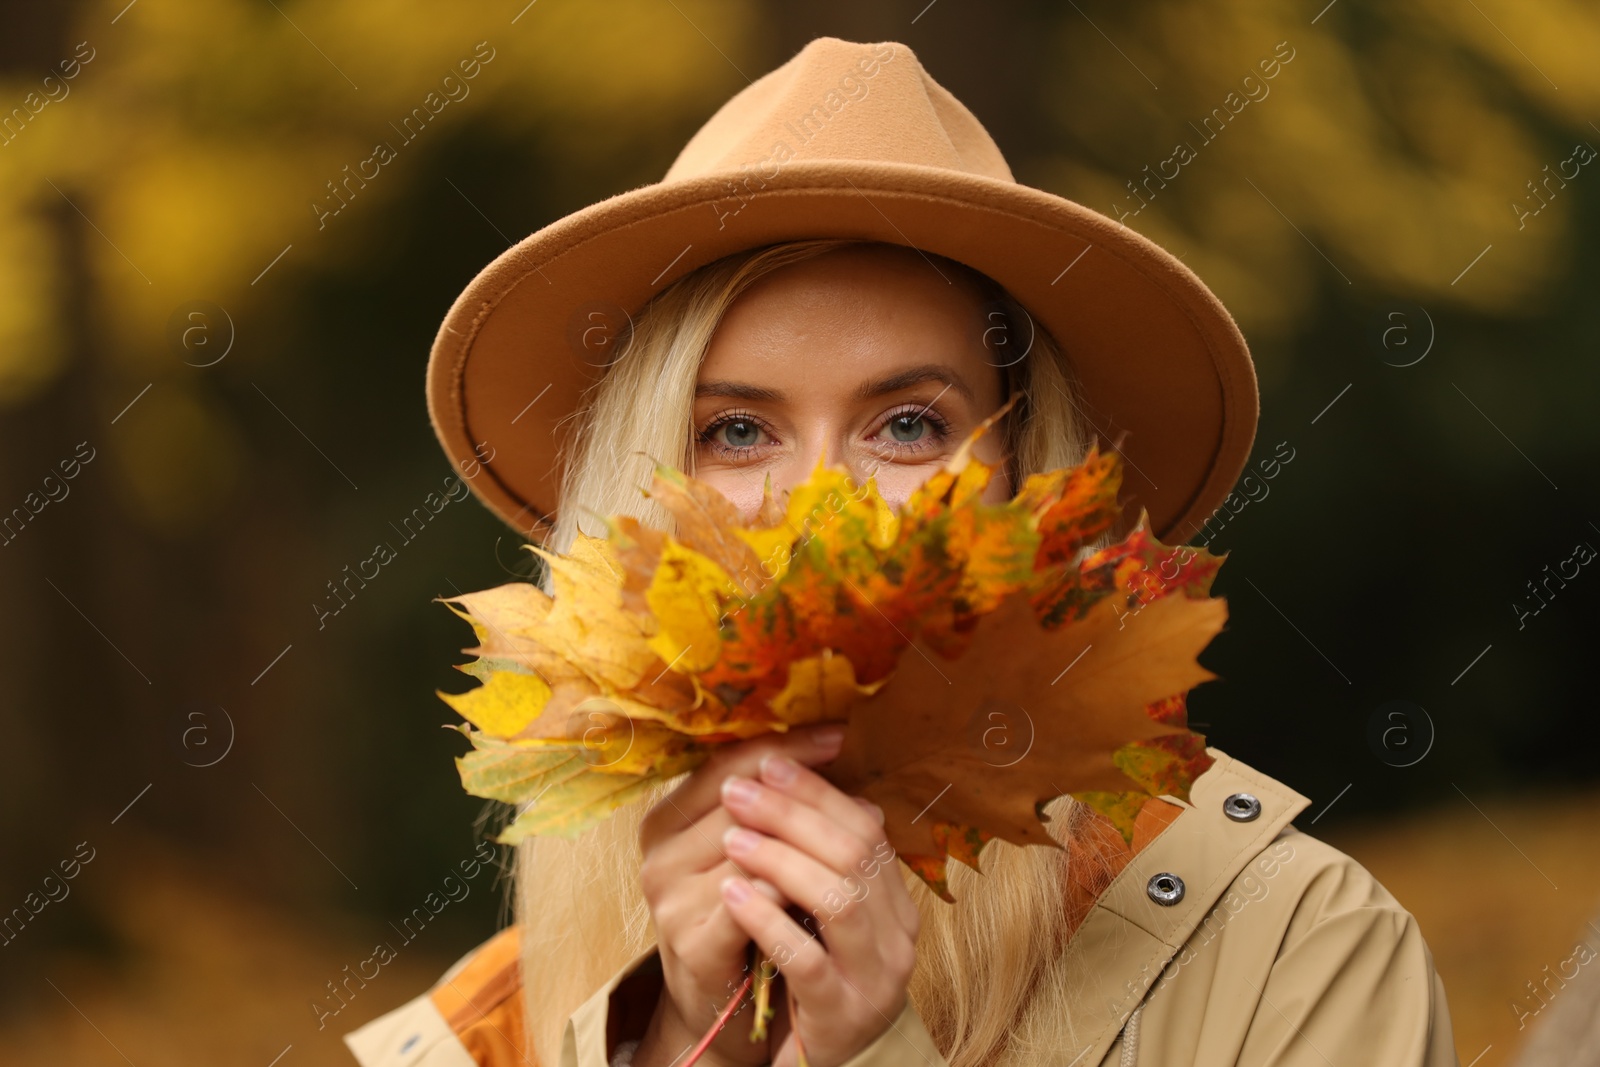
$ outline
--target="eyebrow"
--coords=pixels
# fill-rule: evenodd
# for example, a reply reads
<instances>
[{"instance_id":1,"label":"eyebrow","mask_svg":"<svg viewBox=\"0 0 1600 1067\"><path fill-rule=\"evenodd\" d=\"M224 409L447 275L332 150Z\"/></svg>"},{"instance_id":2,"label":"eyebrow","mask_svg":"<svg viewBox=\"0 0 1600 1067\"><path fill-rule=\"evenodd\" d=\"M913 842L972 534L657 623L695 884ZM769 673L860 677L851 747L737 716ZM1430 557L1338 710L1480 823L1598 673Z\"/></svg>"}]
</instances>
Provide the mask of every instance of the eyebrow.
<instances>
[{"instance_id":1,"label":"eyebrow","mask_svg":"<svg viewBox=\"0 0 1600 1067\"><path fill-rule=\"evenodd\" d=\"M929 381L938 381L962 394L971 403L977 403L974 392L961 376L946 366L934 362L911 367L882 378L863 383L852 392L851 400L863 401ZM752 383L721 379L697 383L695 397L717 396L756 401L781 402L786 399L782 391Z\"/></svg>"}]
</instances>

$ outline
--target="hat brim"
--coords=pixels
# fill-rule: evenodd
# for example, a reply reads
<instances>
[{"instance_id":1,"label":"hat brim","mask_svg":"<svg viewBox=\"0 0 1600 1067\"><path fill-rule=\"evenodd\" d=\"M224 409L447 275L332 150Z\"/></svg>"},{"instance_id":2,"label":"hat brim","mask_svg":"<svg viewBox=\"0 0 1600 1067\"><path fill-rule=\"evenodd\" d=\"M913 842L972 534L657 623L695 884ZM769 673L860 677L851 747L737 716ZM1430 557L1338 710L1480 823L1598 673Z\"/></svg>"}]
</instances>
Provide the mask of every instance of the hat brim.
<instances>
[{"instance_id":1,"label":"hat brim","mask_svg":"<svg viewBox=\"0 0 1600 1067\"><path fill-rule=\"evenodd\" d=\"M789 162L764 186L748 174L713 175L640 187L571 214L518 242L483 269L456 299L436 336L427 370L427 401L438 439L476 494L507 523L531 538L556 518L564 440L584 390L602 375L605 362L571 340L585 308L613 307L630 316L664 288L699 267L735 252L784 241L826 237L870 240L908 246L964 263L1002 284L1058 343L1073 367L1086 415L1107 444L1121 436L1130 506L1147 508L1152 530L1166 542L1186 542L1227 496L1250 455L1259 409L1256 378L1245 340L1223 305L1188 267L1149 239L1075 202L1016 183L918 165L828 160Z\"/></svg>"}]
</instances>

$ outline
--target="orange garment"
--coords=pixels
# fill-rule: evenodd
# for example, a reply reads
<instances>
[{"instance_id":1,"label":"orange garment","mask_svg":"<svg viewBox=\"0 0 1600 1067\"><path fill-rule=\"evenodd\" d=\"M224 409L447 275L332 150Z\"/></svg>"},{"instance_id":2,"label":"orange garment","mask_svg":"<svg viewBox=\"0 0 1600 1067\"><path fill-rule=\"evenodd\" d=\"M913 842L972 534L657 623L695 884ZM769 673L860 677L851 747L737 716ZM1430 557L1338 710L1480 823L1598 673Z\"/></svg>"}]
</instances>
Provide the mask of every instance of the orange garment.
<instances>
[{"instance_id":1,"label":"orange garment","mask_svg":"<svg viewBox=\"0 0 1600 1067\"><path fill-rule=\"evenodd\" d=\"M512 924L476 950L456 974L441 981L430 993L431 1001L475 1061L485 1067L508 1067L534 1064L531 1052L524 1052L526 1046L522 1000L519 927Z\"/></svg>"}]
</instances>

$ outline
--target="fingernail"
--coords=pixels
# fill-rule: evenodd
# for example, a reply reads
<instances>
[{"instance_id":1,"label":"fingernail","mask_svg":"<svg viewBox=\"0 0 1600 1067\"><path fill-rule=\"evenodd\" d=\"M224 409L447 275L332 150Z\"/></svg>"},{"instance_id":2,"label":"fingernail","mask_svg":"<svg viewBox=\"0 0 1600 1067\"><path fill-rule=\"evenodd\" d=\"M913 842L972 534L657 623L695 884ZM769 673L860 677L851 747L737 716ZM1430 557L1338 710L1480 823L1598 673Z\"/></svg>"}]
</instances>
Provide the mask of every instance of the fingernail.
<instances>
[{"instance_id":1,"label":"fingernail","mask_svg":"<svg viewBox=\"0 0 1600 1067\"><path fill-rule=\"evenodd\" d=\"M755 782L740 776L729 776L724 781L722 787L722 793L724 801L735 806L747 807L753 804L759 796L759 787Z\"/></svg>"},{"instance_id":2,"label":"fingernail","mask_svg":"<svg viewBox=\"0 0 1600 1067\"><path fill-rule=\"evenodd\" d=\"M837 727L828 727L815 730L812 734L812 740L815 746L822 750L836 752L841 749L844 738L844 729Z\"/></svg>"},{"instance_id":3,"label":"fingernail","mask_svg":"<svg viewBox=\"0 0 1600 1067\"><path fill-rule=\"evenodd\" d=\"M798 774L798 764L788 758L779 756L767 756L761 762L760 767L762 775L768 782L778 786L788 786L794 782Z\"/></svg>"},{"instance_id":4,"label":"fingernail","mask_svg":"<svg viewBox=\"0 0 1600 1067\"><path fill-rule=\"evenodd\" d=\"M861 797L852 797L859 805L881 825L885 824L885 816L882 808L869 800Z\"/></svg>"},{"instance_id":5,"label":"fingernail","mask_svg":"<svg viewBox=\"0 0 1600 1067\"><path fill-rule=\"evenodd\" d=\"M743 880L736 877L730 877L723 880L720 887L725 900L732 904L742 904L751 896L751 887Z\"/></svg>"},{"instance_id":6,"label":"fingernail","mask_svg":"<svg viewBox=\"0 0 1600 1067\"><path fill-rule=\"evenodd\" d=\"M739 855L747 854L754 850L760 843L759 835L742 827L735 826L728 829L723 835L725 848L730 854Z\"/></svg>"}]
</instances>

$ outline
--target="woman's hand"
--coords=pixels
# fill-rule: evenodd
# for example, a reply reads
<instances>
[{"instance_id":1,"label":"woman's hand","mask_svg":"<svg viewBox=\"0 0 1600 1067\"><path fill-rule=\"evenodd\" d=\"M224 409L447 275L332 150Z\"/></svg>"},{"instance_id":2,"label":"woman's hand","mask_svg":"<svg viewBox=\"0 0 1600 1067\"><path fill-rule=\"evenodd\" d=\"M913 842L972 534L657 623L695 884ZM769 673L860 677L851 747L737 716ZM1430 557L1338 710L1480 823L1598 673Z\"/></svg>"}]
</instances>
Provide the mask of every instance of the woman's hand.
<instances>
[{"instance_id":1,"label":"woman's hand","mask_svg":"<svg viewBox=\"0 0 1600 1067\"><path fill-rule=\"evenodd\" d=\"M796 1016L788 1019L788 1034L771 1059L779 1067L797 1064L796 1030L812 1067L834 1067L851 1059L885 1032L902 1009L914 963L919 917L882 830L882 812L868 802L847 796L813 771L776 752L759 760L759 778L728 776L722 784L722 803L739 824L724 831L722 846L740 872L721 878L721 901L735 924L776 964L794 997ZM794 902L809 916L821 939L791 919L782 902ZM761 889L775 886L781 901Z\"/></svg>"},{"instance_id":2,"label":"woman's hand","mask_svg":"<svg viewBox=\"0 0 1600 1067\"><path fill-rule=\"evenodd\" d=\"M668 1067L705 1034L747 975L749 933L736 922L720 888L727 878L744 879L744 864L728 857L723 836L736 822L721 798L725 778L758 775L764 757L783 755L799 763L820 764L833 759L842 747L843 733L839 727L817 727L761 737L723 748L647 814L641 827L641 887L656 930L666 986L633 1061L636 1067ZM740 1010L701 1059L702 1064L760 1065L770 1061L769 1044L748 1041L752 1011L748 1005ZM756 894L776 909L786 903L770 883L755 882ZM848 799L858 826L864 820L876 824ZM748 903L740 911L750 915Z\"/></svg>"}]
</instances>

